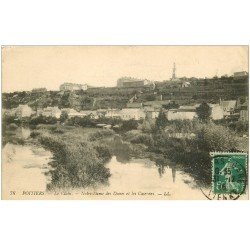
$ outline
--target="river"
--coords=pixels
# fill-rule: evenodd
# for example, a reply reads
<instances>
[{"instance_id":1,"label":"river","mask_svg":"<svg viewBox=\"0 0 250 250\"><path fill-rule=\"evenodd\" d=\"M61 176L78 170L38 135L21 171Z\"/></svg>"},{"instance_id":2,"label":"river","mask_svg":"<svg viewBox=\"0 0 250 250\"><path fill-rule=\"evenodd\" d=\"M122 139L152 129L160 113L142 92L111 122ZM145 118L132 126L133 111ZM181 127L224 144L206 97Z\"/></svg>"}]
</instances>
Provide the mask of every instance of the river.
<instances>
[{"instance_id":1,"label":"river","mask_svg":"<svg viewBox=\"0 0 250 250\"><path fill-rule=\"evenodd\" d=\"M105 166L110 169L111 175L109 182L109 186L99 190L114 192L114 190L119 193L133 192L138 194L149 193L153 193L157 196L169 196L169 198L188 199L192 199L192 197L201 198L205 199L199 188L194 184L194 180L188 175L180 171L176 171L172 168L168 167L165 167L164 170L160 170L155 164L155 163L147 159L131 159L126 163L118 161L116 156L113 156L110 162Z\"/></svg>"},{"instance_id":2,"label":"river","mask_svg":"<svg viewBox=\"0 0 250 250\"><path fill-rule=\"evenodd\" d=\"M124 157L113 155L111 160L105 166L110 169L111 176L109 179L109 185L97 188L95 191L111 192L115 191L119 193L133 192L138 193L155 193L156 196L169 196L169 198L180 199L190 199L194 198L199 199L205 199L200 190L195 186L194 181L190 176L182 172L169 167L159 168L155 165L155 163L147 159L129 159L124 160L125 154ZM50 168L48 164L52 156L50 152L45 150L41 147L26 143L22 145L7 143L2 150L2 174L3 185L4 189L8 189L7 193L13 190L18 190L22 191L29 190L37 190L46 192L46 186L50 181L50 177L46 173ZM29 138L30 130L22 128L21 135L26 140Z\"/></svg>"},{"instance_id":3,"label":"river","mask_svg":"<svg viewBox=\"0 0 250 250\"><path fill-rule=\"evenodd\" d=\"M16 191L35 190L46 191L46 186L49 181L49 177L44 174L50 169L48 163L52 156L50 152L45 150L41 147L37 146L27 143L23 145L10 143L8 143L3 147L2 154L2 177L3 187L8 187L8 191ZM30 130L25 128L19 128L17 132L19 138L21 138L25 140L29 138Z\"/></svg>"}]
</instances>

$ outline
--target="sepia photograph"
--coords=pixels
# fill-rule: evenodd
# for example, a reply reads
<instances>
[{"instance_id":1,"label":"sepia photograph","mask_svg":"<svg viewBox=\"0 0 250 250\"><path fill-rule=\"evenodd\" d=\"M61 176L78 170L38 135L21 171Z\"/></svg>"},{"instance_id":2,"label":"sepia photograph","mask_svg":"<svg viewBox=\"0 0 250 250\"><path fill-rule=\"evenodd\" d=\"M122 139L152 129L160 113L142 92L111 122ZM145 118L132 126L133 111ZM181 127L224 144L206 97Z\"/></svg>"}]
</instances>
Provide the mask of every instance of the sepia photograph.
<instances>
[{"instance_id":1,"label":"sepia photograph","mask_svg":"<svg viewBox=\"0 0 250 250\"><path fill-rule=\"evenodd\" d=\"M133 200L248 200L248 185L249 97L248 46L138 46L2 46L2 200L68 200L72 199Z\"/></svg>"},{"instance_id":2,"label":"sepia photograph","mask_svg":"<svg viewBox=\"0 0 250 250\"><path fill-rule=\"evenodd\" d=\"M233 1L165 0L144 1L86 0L59 1L1 0L0 31L1 124L0 231L0 250L39 250L99 249L120 250L177 250L181 249L204 250L222 250L249 249L250 208L249 195L249 45L250 2L246 0Z\"/></svg>"}]
</instances>

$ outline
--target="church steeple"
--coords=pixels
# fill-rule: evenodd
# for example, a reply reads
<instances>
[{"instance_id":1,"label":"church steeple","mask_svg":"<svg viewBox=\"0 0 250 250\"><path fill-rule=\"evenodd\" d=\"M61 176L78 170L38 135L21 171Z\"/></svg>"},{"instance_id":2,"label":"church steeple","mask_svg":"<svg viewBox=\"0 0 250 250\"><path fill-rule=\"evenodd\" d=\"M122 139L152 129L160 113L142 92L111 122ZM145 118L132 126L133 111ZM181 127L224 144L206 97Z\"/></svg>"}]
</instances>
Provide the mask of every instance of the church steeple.
<instances>
[{"instance_id":1,"label":"church steeple","mask_svg":"<svg viewBox=\"0 0 250 250\"><path fill-rule=\"evenodd\" d=\"M172 80L176 79L176 66L174 61L173 67Z\"/></svg>"}]
</instances>

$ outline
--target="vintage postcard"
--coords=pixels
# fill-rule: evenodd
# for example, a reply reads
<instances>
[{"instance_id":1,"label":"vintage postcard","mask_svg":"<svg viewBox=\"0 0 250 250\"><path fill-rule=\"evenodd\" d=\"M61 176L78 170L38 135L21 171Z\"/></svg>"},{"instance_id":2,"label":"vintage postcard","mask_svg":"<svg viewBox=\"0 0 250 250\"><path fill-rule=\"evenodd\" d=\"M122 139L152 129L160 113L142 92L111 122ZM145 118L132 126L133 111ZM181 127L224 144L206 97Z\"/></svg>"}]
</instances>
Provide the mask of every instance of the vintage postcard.
<instances>
[{"instance_id":1,"label":"vintage postcard","mask_svg":"<svg viewBox=\"0 0 250 250\"><path fill-rule=\"evenodd\" d=\"M248 187L249 93L248 46L2 46L2 160L1 165L2 199L37 199L92 199L139 200L143 199L162 200L249 200Z\"/></svg>"}]
</instances>

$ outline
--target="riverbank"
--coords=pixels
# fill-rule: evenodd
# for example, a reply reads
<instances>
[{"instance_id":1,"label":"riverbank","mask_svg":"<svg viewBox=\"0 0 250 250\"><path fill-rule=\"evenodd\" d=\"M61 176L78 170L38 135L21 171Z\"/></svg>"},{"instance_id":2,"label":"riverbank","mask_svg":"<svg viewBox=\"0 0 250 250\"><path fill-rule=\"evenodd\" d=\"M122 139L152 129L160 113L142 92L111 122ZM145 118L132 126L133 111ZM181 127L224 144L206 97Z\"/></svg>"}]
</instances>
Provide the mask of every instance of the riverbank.
<instances>
[{"instance_id":1,"label":"riverbank","mask_svg":"<svg viewBox=\"0 0 250 250\"><path fill-rule=\"evenodd\" d=\"M154 152L147 151L148 146L141 143L140 144L132 143L128 140L133 131L120 134L111 130L107 130L95 128L87 128L71 126L65 126L58 124L56 125L38 125L32 128L29 134L24 138L20 137L20 128L10 133L6 133L9 142L16 144L21 140L23 145L28 144L37 146L41 146L45 149L50 151L53 156L49 162L50 169L47 174L51 177L51 182L47 185L49 190L64 188L96 187L102 185L107 185L110 177L109 169L105 167L106 163L110 160L112 156L115 156L119 162L128 163L132 158L139 159L150 159L154 162L157 162Z\"/></svg>"},{"instance_id":2,"label":"riverbank","mask_svg":"<svg viewBox=\"0 0 250 250\"><path fill-rule=\"evenodd\" d=\"M42 145L46 149L53 153L53 157L49 164L52 168L49 172L51 178L51 182L48 186L48 190L67 188L78 188L93 187L107 184L110 176L110 172L105 166L106 162L111 159L111 155L109 151L108 146L104 143L98 143L93 139L98 138L104 141L105 137L112 135L112 132L106 131L102 134L99 129L78 128L69 126L65 127L60 125L52 126L42 126L37 126L36 129L31 132L31 137Z\"/></svg>"},{"instance_id":3,"label":"riverbank","mask_svg":"<svg viewBox=\"0 0 250 250\"><path fill-rule=\"evenodd\" d=\"M198 121L180 121L167 124L164 130L135 131L131 131L125 134L124 140L137 145L144 145L144 150L142 152L146 158L152 159L158 167L162 167L169 166L174 167L192 176L197 184L202 187L211 187L212 179L212 173L210 152L244 152L248 153L248 138L242 138L238 134L223 126L214 124L212 121L206 123L202 123Z\"/></svg>"},{"instance_id":4,"label":"riverbank","mask_svg":"<svg viewBox=\"0 0 250 250\"><path fill-rule=\"evenodd\" d=\"M179 170L190 175L199 186L209 187L211 184L211 162L209 153L213 151L238 151L247 149L246 143L248 139L239 137L221 126L212 123L208 124L194 123L187 124L184 122L179 124L171 124L164 130L157 130L145 131L137 129L124 132L120 132L107 129L91 128L76 126L69 126L60 124L48 125L41 125L32 126L30 133L26 139L16 135L21 128L11 130L7 130L5 134L11 143L22 144L40 145L51 152L53 156L49 163L50 169L48 173L51 177L51 181L48 185L48 190L67 188L80 188L104 186L109 184L111 174L107 164L114 155L119 162L126 164L133 159L147 159L153 161L160 176L164 174L166 168L170 168L175 171ZM174 134L171 131L179 132L178 137ZM180 137L179 134L184 135L189 135L186 137Z\"/></svg>"},{"instance_id":5,"label":"riverbank","mask_svg":"<svg viewBox=\"0 0 250 250\"><path fill-rule=\"evenodd\" d=\"M162 194L166 193L168 198L175 197L178 192L178 197L188 198L184 195L192 193L194 198L201 194L194 184L193 179L172 167L159 168L154 161L149 160L146 154L146 146L134 144L121 140L129 134L120 135L111 131L95 129L57 127L61 132L55 132L55 128L48 126L40 126L32 131L27 128L18 128L16 134L20 136L22 130L24 138L24 145L8 142L4 148L3 152L5 160L3 170L6 181L4 185L5 194L9 197L10 190L16 190L19 197L26 199L34 197L34 192L43 192L42 199L46 198L50 199L56 195L61 194L64 198L81 197L86 197L85 192L111 193L115 193L117 197L128 198L132 199L136 196L145 198L149 198L153 196L139 194L152 193L154 198L167 198ZM93 164L93 153L99 151L98 160L102 159L101 165L97 168L86 163L86 159L90 159ZM81 141L81 145L85 145L84 155L77 152L83 152L83 149L78 150L70 146L74 145L78 145L79 141L76 142L76 138ZM109 175L105 172L99 172L104 166L108 171ZM92 178L89 170L86 169L92 167ZM137 154L140 148L141 155ZM103 150L106 146L108 151ZM90 149L92 153L87 152ZM80 159L78 162L74 159ZM123 193L127 195L119 195ZM82 171L77 168L78 166Z\"/></svg>"}]
</instances>

